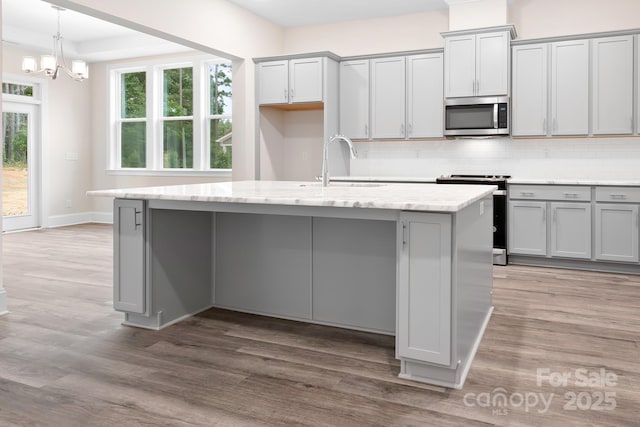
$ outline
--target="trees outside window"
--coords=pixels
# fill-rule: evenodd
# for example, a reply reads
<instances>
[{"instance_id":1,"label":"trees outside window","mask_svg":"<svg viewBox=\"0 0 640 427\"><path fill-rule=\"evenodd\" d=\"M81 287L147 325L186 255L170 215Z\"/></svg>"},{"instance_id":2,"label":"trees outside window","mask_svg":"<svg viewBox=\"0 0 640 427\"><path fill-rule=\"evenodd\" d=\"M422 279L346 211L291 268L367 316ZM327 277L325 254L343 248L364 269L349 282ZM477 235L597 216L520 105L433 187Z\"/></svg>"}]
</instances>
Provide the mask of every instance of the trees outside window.
<instances>
[{"instance_id":1,"label":"trees outside window","mask_svg":"<svg viewBox=\"0 0 640 427\"><path fill-rule=\"evenodd\" d=\"M111 71L112 96L114 119L110 165L112 169L159 171L164 170L188 170L199 171L232 169L232 62L207 59L199 59L174 65L157 63L126 68L114 67Z\"/></svg>"}]
</instances>

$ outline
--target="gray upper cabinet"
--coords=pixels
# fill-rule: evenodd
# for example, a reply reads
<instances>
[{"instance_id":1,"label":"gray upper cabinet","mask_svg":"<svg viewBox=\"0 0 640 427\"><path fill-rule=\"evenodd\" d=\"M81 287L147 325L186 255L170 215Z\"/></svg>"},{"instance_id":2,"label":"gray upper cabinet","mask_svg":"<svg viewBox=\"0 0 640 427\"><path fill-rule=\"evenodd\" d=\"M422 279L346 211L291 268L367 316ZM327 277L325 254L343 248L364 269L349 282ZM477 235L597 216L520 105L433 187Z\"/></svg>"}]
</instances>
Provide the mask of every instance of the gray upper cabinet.
<instances>
[{"instance_id":1,"label":"gray upper cabinet","mask_svg":"<svg viewBox=\"0 0 640 427\"><path fill-rule=\"evenodd\" d=\"M476 95L480 96L501 95L509 95L509 57L510 37L509 32L502 31L500 32L478 34L476 37Z\"/></svg>"},{"instance_id":2,"label":"gray upper cabinet","mask_svg":"<svg viewBox=\"0 0 640 427\"><path fill-rule=\"evenodd\" d=\"M401 57L381 58L371 60L371 75L372 83L371 92L372 138L405 138L405 56Z\"/></svg>"},{"instance_id":3,"label":"gray upper cabinet","mask_svg":"<svg viewBox=\"0 0 640 427\"><path fill-rule=\"evenodd\" d=\"M631 134L633 130L633 36L600 38L592 40L592 80L593 88L592 111L592 131L594 135L609 134Z\"/></svg>"},{"instance_id":4,"label":"gray upper cabinet","mask_svg":"<svg viewBox=\"0 0 640 427\"><path fill-rule=\"evenodd\" d=\"M323 69L322 58L308 58L304 59L295 59L289 61L289 101L292 103L315 102L319 102L323 101Z\"/></svg>"},{"instance_id":5,"label":"gray upper cabinet","mask_svg":"<svg viewBox=\"0 0 640 427\"><path fill-rule=\"evenodd\" d=\"M475 66L476 62L475 55L475 49L476 39L475 35L469 35L455 36L445 38L445 74L444 78L445 88L445 97L458 97L473 96L475 93Z\"/></svg>"},{"instance_id":6,"label":"gray upper cabinet","mask_svg":"<svg viewBox=\"0 0 640 427\"><path fill-rule=\"evenodd\" d=\"M259 105L318 102L323 102L323 58L304 58L298 59L262 62L258 65L259 83Z\"/></svg>"},{"instance_id":7,"label":"gray upper cabinet","mask_svg":"<svg viewBox=\"0 0 640 427\"><path fill-rule=\"evenodd\" d=\"M445 97L509 95L509 57L511 36L509 31L497 31L474 34L465 33L458 35L445 34L445 64L444 69Z\"/></svg>"},{"instance_id":8,"label":"gray upper cabinet","mask_svg":"<svg viewBox=\"0 0 640 427\"><path fill-rule=\"evenodd\" d=\"M406 133L408 138L443 137L443 53L415 55L406 57L407 79L407 126Z\"/></svg>"},{"instance_id":9,"label":"gray upper cabinet","mask_svg":"<svg viewBox=\"0 0 640 427\"><path fill-rule=\"evenodd\" d=\"M547 134L548 66L548 43L530 45L514 46L512 52L513 67L512 88L512 136L543 136Z\"/></svg>"},{"instance_id":10,"label":"gray upper cabinet","mask_svg":"<svg viewBox=\"0 0 640 427\"><path fill-rule=\"evenodd\" d=\"M340 63L340 133L354 139L365 139L369 138L369 106L370 102L369 89L369 59L346 61Z\"/></svg>"},{"instance_id":11,"label":"gray upper cabinet","mask_svg":"<svg viewBox=\"0 0 640 427\"><path fill-rule=\"evenodd\" d=\"M260 63L258 67L259 81L259 104L283 104L288 103L288 60L275 61Z\"/></svg>"},{"instance_id":12,"label":"gray upper cabinet","mask_svg":"<svg viewBox=\"0 0 640 427\"><path fill-rule=\"evenodd\" d=\"M551 112L552 118L552 135L587 135L589 131L589 40L576 40L552 43L552 66L551 70L552 92Z\"/></svg>"}]
</instances>

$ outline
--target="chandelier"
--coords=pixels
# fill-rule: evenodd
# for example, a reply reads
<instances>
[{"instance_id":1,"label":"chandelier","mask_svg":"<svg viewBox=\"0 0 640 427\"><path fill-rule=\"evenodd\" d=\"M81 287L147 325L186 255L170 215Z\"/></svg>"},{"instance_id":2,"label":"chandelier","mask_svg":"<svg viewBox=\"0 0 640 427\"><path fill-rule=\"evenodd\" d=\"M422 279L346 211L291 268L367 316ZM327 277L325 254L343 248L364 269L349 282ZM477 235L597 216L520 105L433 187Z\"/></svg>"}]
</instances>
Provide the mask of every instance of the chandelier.
<instances>
[{"instance_id":1,"label":"chandelier","mask_svg":"<svg viewBox=\"0 0 640 427\"><path fill-rule=\"evenodd\" d=\"M71 60L71 68L68 67L65 60L63 49L63 38L60 31L60 12L66 10L57 6L52 6L57 12L57 33L53 37L53 49L51 55L41 55L40 60L40 67L38 70L36 59L32 56L23 56L22 69L25 73L41 73L55 80L61 70L69 77L77 81L82 81L88 78L88 66L86 62L82 60Z\"/></svg>"}]
</instances>

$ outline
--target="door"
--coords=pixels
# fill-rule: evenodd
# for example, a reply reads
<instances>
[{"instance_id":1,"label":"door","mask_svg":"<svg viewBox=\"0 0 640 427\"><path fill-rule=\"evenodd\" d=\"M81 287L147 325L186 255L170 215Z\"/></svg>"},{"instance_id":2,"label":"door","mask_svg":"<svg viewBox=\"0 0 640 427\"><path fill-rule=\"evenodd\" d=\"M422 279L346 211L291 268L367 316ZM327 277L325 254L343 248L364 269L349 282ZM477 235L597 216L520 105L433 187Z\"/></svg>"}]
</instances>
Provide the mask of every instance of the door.
<instances>
[{"instance_id":1,"label":"door","mask_svg":"<svg viewBox=\"0 0 640 427\"><path fill-rule=\"evenodd\" d=\"M405 57L389 58L374 59L371 61L372 71L371 75L372 81L372 108L371 112L372 118L372 138L405 138Z\"/></svg>"},{"instance_id":2,"label":"door","mask_svg":"<svg viewBox=\"0 0 640 427\"><path fill-rule=\"evenodd\" d=\"M588 135L589 107L589 40L584 40L571 41L552 43L552 121L552 135Z\"/></svg>"},{"instance_id":3,"label":"door","mask_svg":"<svg viewBox=\"0 0 640 427\"><path fill-rule=\"evenodd\" d=\"M509 230L508 234L510 254L537 255L546 256L546 249L546 216L547 218L546 208L547 202L514 201L509 202Z\"/></svg>"},{"instance_id":4,"label":"door","mask_svg":"<svg viewBox=\"0 0 640 427\"><path fill-rule=\"evenodd\" d=\"M288 87L288 60L282 61L275 61L260 63L258 67L259 81L259 104L283 104L288 103L289 98Z\"/></svg>"},{"instance_id":5,"label":"door","mask_svg":"<svg viewBox=\"0 0 640 427\"><path fill-rule=\"evenodd\" d=\"M445 75L444 79L445 87L445 97L461 97L472 96L475 94L476 64L476 35L465 35L445 38Z\"/></svg>"},{"instance_id":6,"label":"door","mask_svg":"<svg viewBox=\"0 0 640 427\"><path fill-rule=\"evenodd\" d=\"M559 203L553 202L551 205L552 224L551 229L551 255L553 256L574 258L591 259L591 203Z\"/></svg>"},{"instance_id":7,"label":"door","mask_svg":"<svg viewBox=\"0 0 640 427\"><path fill-rule=\"evenodd\" d=\"M478 34L476 37L476 87L475 92L477 96L498 95L507 95L509 83L509 32L497 32L495 33Z\"/></svg>"},{"instance_id":8,"label":"door","mask_svg":"<svg viewBox=\"0 0 640 427\"><path fill-rule=\"evenodd\" d=\"M323 63L322 58L293 59L289 63L289 78L290 102L294 103L315 102L321 102L323 99Z\"/></svg>"},{"instance_id":9,"label":"door","mask_svg":"<svg viewBox=\"0 0 640 427\"><path fill-rule=\"evenodd\" d=\"M402 212L398 223L399 273L397 308L398 317L397 346L397 356L442 365L451 365L451 214L411 213Z\"/></svg>"},{"instance_id":10,"label":"door","mask_svg":"<svg viewBox=\"0 0 640 427\"><path fill-rule=\"evenodd\" d=\"M38 114L39 109L38 105L5 101L2 105L2 122L4 138L3 149L2 197L3 231L40 227L40 176L39 155L40 147L39 132L40 126Z\"/></svg>"},{"instance_id":11,"label":"door","mask_svg":"<svg viewBox=\"0 0 640 427\"><path fill-rule=\"evenodd\" d=\"M633 130L633 36L625 36L594 39L592 43L593 69L593 135L610 134L631 134Z\"/></svg>"},{"instance_id":12,"label":"door","mask_svg":"<svg viewBox=\"0 0 640 427\"><path fill-rule=\"evenodd\" d=\"M547 134L547 106L548 44L537 44L536 45L516 46L512 50L513 62L512 88L513 92L512 113L512 135L517 136L543 136Z\"/></svg>"},{"instance_id":13,"label":"door","mask_svg":"<svg viewBox=\"0 0 640 427\"><path fill-rule=\"evenodd\" d=\"M340 62L340 133L354 139L369 139L369 59Z\"/></svg>"},{"instance_id":14,"label":"door","mask_svg":"<svg viewBox=\"0 0 640 427\"><path fill-rule=\"evenodd\" d=\"M407 68L407 137L414 138L443 137L443 54L431 54L408 56L406 64Z\"/></svg>"},{"instance_id":15,"label":"door","mask_svg":"<svg viewBox=\"0 0 640 427\"><path fill-rule=\"evenodd\" d=\"M596 260L601 260L631 262L639 262L638 247L638 236L639 232L638 225L638 205L616 204L596 204L596 222L595 231L596 235L595 256Z\"/></svg>"},{"instance_id":16,"label":"door","mask_svg":"<svg viewBox=\"0 0 640 427\"><path fill-rule=\"evenodd\" d=\"M141 200L114 199L114 225L113 229L114 247L114 310L143 314L147 312L146 261L145 201Z\"/></svg>"}]
</instances>

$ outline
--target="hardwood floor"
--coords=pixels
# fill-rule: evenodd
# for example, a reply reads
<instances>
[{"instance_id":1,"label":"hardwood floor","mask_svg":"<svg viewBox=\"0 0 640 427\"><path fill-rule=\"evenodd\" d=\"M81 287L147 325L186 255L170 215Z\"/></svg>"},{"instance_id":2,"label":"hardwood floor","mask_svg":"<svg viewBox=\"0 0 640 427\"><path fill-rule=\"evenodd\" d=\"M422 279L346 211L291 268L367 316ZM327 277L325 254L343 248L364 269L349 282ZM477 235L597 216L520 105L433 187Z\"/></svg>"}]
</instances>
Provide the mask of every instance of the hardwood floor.
<instances>
[{"instance_id":1,"label":"hardwood floor","mask_svg":"<svg viewBox=\"0 0 640 427\"><path fill-rule=\"evenodd\" d=\"M593 425L638 426L640 418L640 276L512 266L495 268L494 299L495 311L463 390L437 390L397 379L399 365L394 356L394 339L390 337L243 314L214 309L158 332L121 326L122 315L113 311L111 283L111 227L101 225L78 226L4 235L3 268L11 314L0 318L0 426L19 426L242 425L423 426L527 425L542 426ZM618 376L614 384L589 387L578 383L581 374L597 375L602 372ZM546 375L537 385L538 367L555 379L564 372L571 375L565 383L551 384ZM506 406L498 406L501 391L508 399ZM593 407L611 407L615 403L615 410L597 410ZM547 409L541 399L551 402Z\"/></svg>"}]
</instances>

